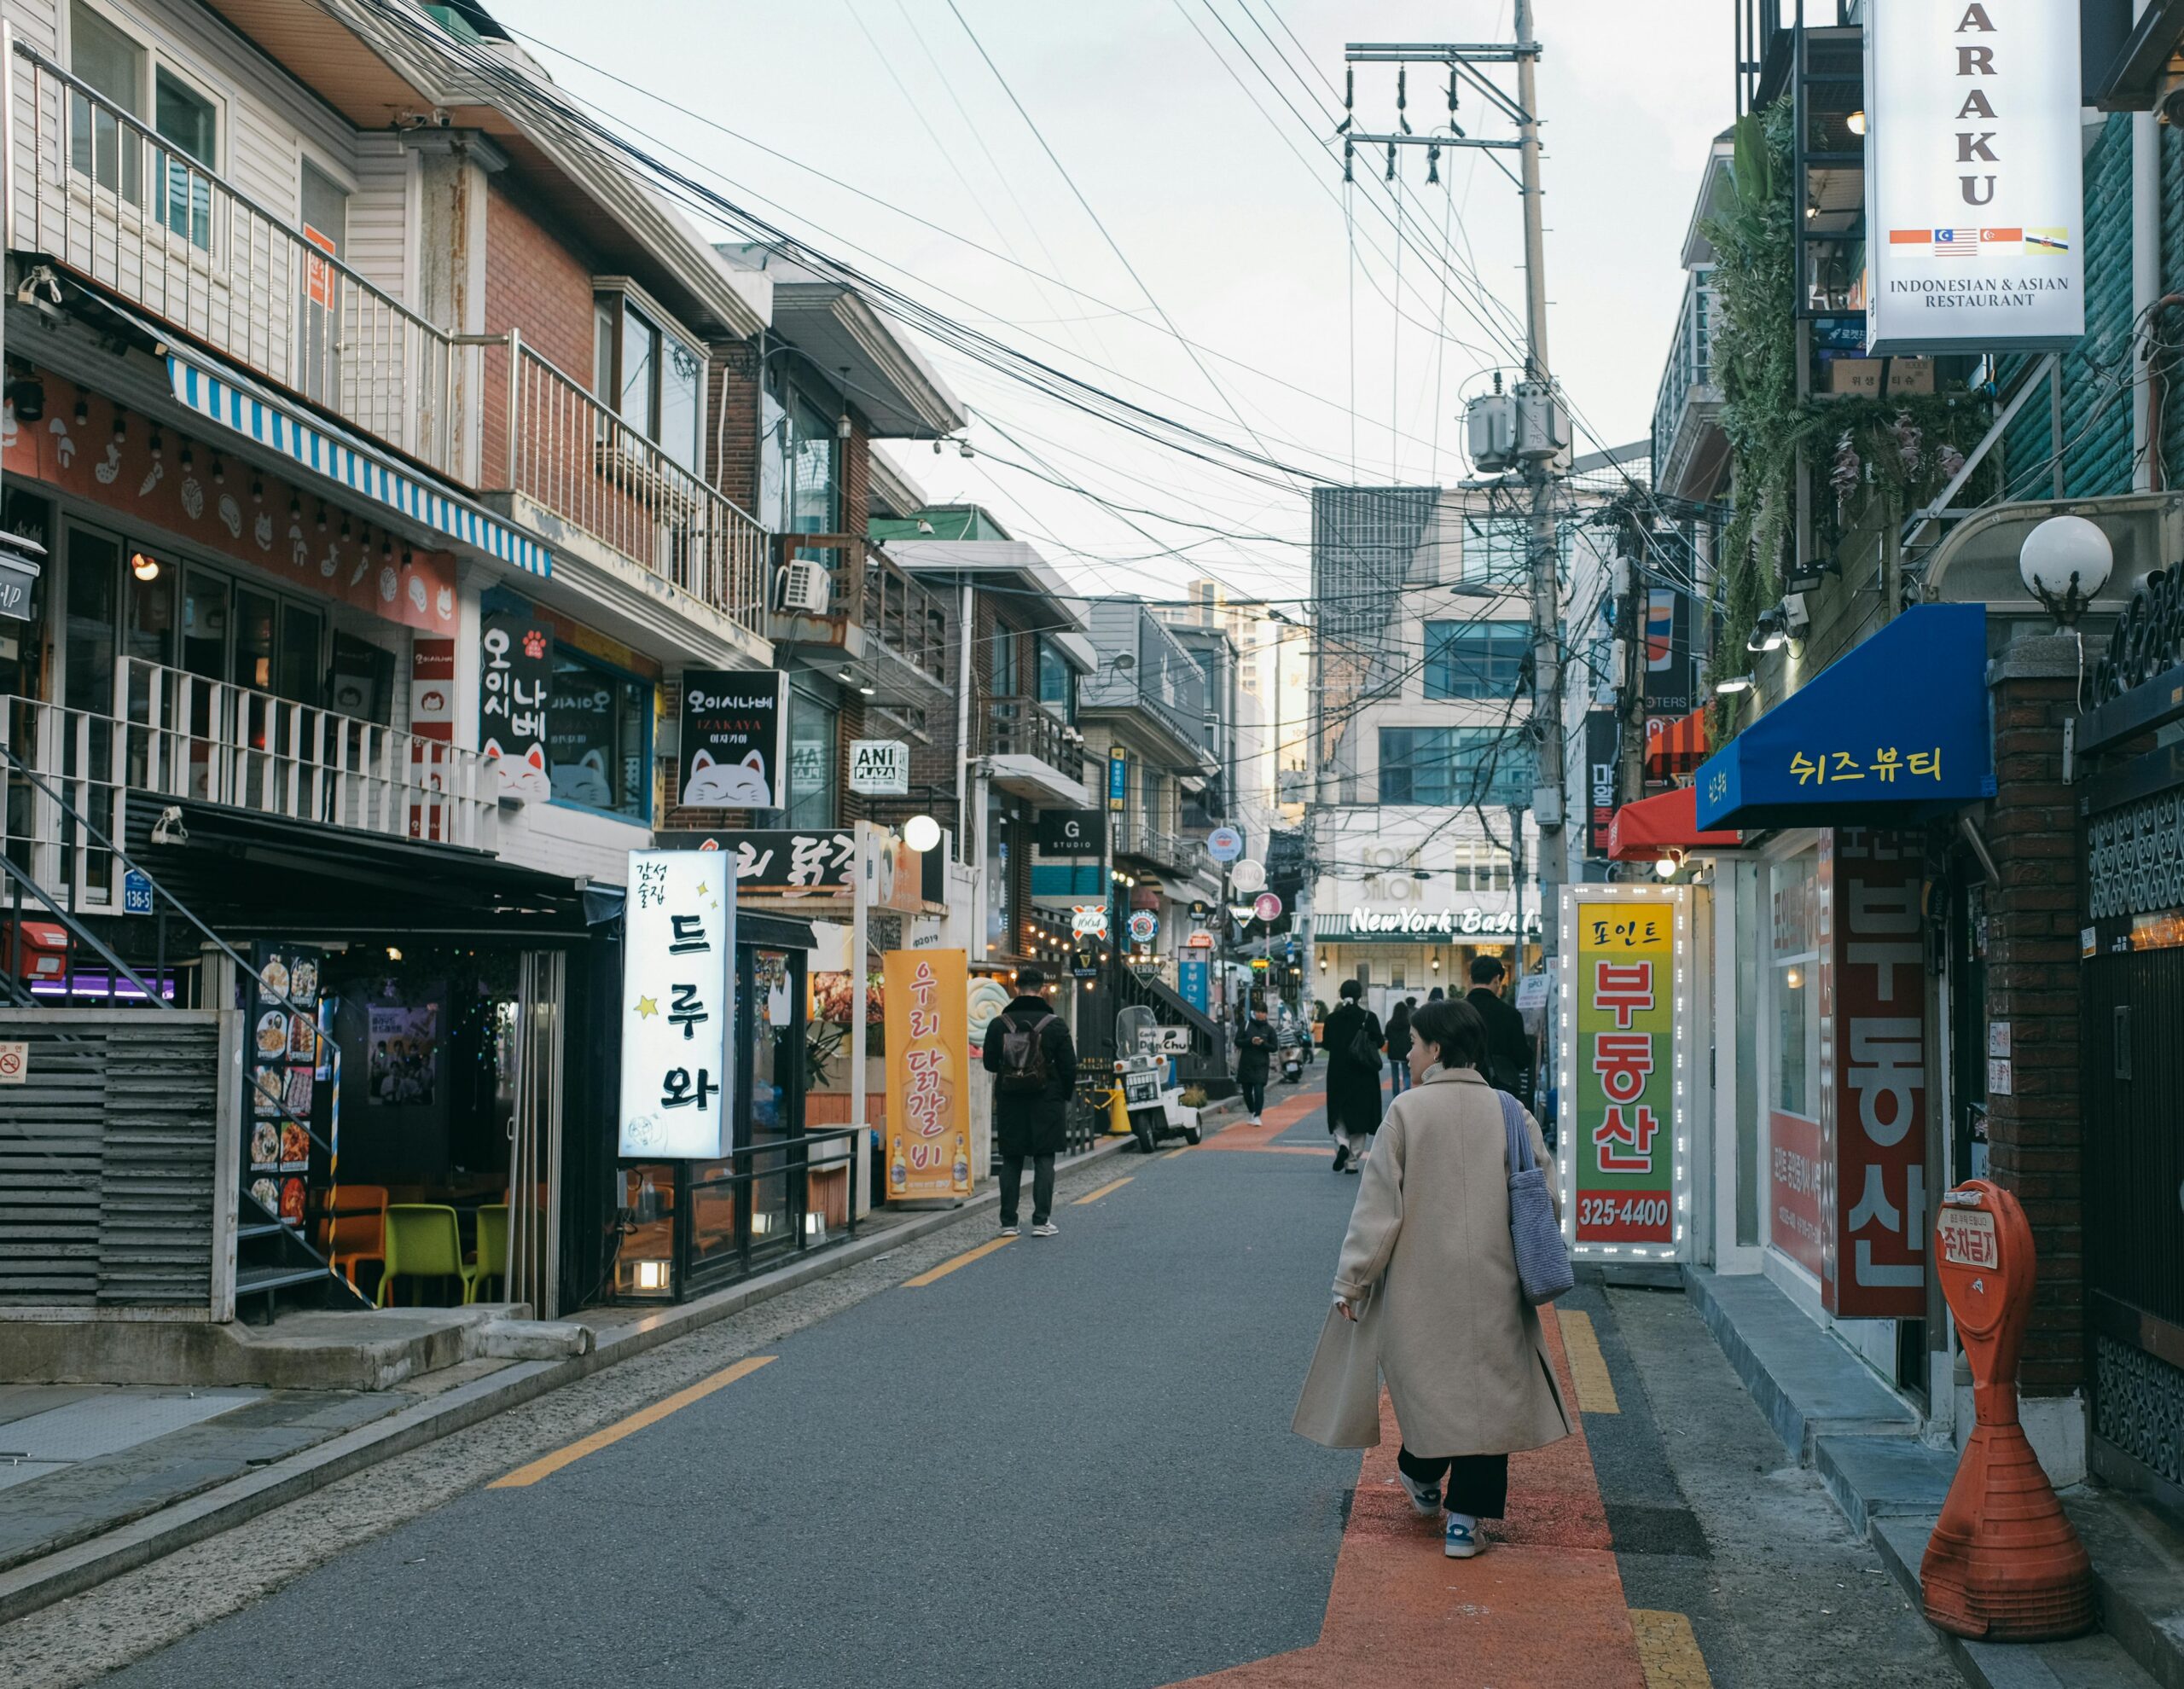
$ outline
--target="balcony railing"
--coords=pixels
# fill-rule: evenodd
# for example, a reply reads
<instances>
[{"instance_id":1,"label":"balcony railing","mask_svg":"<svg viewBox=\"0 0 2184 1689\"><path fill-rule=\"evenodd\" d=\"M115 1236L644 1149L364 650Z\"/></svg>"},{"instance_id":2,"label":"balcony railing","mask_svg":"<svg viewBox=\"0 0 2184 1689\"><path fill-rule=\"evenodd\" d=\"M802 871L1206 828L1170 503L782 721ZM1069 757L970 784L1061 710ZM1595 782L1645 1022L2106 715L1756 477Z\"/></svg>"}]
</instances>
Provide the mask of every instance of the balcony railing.
<instances>
[{"instance_id":1,"label":"balcony railing","mask_svg":"<svg viewBox=\"0 0 2184 1689\"><path fill-rule=\"evenodd\" d=\"M1194 872L1205 860L1202 851L1189 846L1177 835L1156 827L1141 815L1124 815L1115 831L1115 848L1118 853L1134 856L1186 873Z\"/></svg>"},{"instance_id":2,"label":"balcony railing","mask_svg":"<svg viewBox=\"0 0 2184 1689\"><path fill-rule=\"evenodd\" d=\"M1697 427L1706 423L1718 408L1720 396L1712 377L1711 351L1716 294L1703 276L1695 274L1687 277L1675 334L1657 398L1652 432L1652 450L1658 485L1666 490L1682 490L1672 485L1691 464Z\"/></svg>"},{"instance_id":3,"label":"balcony railing","mask_svg":"<svg viewBox=\"0 0 2184 1689\"><path fill-rule=\"evenodd\" d=\"M951 683L948 657L949 621L944 600L904 572L880 549L867 545L863 595L863 624L869 637L944 688Z\"/></svg>"},{"instance_id":4,"label":"balcony railing","mask_svg":"<svg viewBox=\"0 0 2184 1689\"><path fill-rule=\"evenodd\" d=\"M1027 697L996 697L985 699L979 715L977 755L1028 756L1060 771L1072 781L1082 784L1087 763L1081 739L1036 699Z\"/></svg>"},{"instance_id":5,"label":"balcony railing","mask_svg":"<svg viewBox=\"0 0 2184 1689\"><path fill-rule=\"evenodd\" d=\"M606 406L511 333L491 358L506 365L506 446L498 485L524 496L753 632L765 632L768 537L757 520Z\"/></svg>"},{"instance_id":6,"label":"balcony railing","mask_svg":"<svg viewBox=\"0 0 2184 1689\"><path fill-rule=\"evenodd\" d=\"M491 849L497 805L489 766L476 752L141 660L125 659L117 666L115 714L107 716L21 697L0 697L0 741L113 839L124 839L128 793L190 798L385 836ZM29 781L9 775L0 811L0 849L49 889L67 888L78 909L119 908L122 894L111 857Z\"/></svg>"},{"instance_id":7,"label":"balcony railing","mask_svg":"<svg viewBox=\"0 0 2184 1689\"><path fill-rule=\"evenodd\" d=\"M45 255L436 470L462 479L459 392L472 352L375 286L286 217L260 205L132 114L20 41L9 72L14 103L14 167L7 189L7 247Z\"/></svg>"}]
</instances>

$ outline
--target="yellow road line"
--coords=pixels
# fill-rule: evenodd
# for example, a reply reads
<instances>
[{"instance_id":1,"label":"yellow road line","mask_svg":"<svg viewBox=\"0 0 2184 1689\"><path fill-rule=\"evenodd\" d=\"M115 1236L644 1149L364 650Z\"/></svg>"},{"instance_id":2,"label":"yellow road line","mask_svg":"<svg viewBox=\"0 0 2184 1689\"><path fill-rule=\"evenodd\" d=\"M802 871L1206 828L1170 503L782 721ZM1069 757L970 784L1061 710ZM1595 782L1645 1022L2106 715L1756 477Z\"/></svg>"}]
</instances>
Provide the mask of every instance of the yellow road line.
<instances>
[{"instance_id":1,"label":"yellow road line","mask_svg":"<svg viewBox=\"0 0 2184 1689\"><path fill-rule=\"evenodd\" d=\"M1565 1353L1583 1413L1619 1413L1619 1402L1593 1325L1588 1315L1575 1310L1557 1310Z\"/></svg>"},{"instance_id":2,"label":"yellow road line","mask_svg":"<svg viewBox=\"0 0 2184 1689\"><path fill-rule=\"evenodd\" d=\"M1126 1175L1100 1187L1083 1196L1074 1199L1073 1205L1085 1205L1095 1202L1131 1181L1135 1175Z\"/></svg>"},{"instance_id":3,"label":"yellow road line","mask_svg":"<svg viewBox=\"0 0 2184 1689\"><path fill-rule=\"evenodd\" d=\"M1687 1617L1682 1613L1633 1609L1629 1615L1647 1689L1711 1689L1711 1679Z\"/></svg>"},{"instance_id":4,"label":"yellow road line","mask_svg":"<svg viewBox=\"0 0 2184 1689\"><path fill-rule=\"evenodd\" d=\"M1193 1149L1194 1146L1187 1145L1166 1153L1164 1158L1174 1158L1188 1153Z\"/></svg>"},{"instance_id":5,"label":"yellow road line","mask_svg":"<svg viewBox=\"0 0 2184 1689\"><path fill-rule=\"evenodd\" d=\"M1007 1237L996 1238L944 1262L936 1267L904 1281L903 1288L926 1287L950 1274L996 1251L1015 1239Z\"/></svg>"},{"instance_id":6,"label":"yellow road line","mask_svg":"<svg viewBox=\"0 0 2184 1689\"><path fill-rule=\"evenodd\" d=\"M750 1356L630 1416L497 1479L489 1487L497 1489L531 1486L588 1454L608 1446L659 1420L772 1362L775 1355Z\"/></svg>"}]
</instances>

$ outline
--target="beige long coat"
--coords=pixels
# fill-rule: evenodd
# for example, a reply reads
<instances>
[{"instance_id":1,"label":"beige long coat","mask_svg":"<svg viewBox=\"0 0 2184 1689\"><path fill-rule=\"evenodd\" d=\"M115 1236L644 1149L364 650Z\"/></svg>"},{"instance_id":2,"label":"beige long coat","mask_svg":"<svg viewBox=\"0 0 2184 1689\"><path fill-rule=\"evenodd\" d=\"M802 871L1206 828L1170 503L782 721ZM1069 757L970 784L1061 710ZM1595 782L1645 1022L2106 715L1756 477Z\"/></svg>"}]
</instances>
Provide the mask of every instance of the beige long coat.
<instances>
[{"instance_id":1,"label":"beige long coat","mask_svg":"<svg viewBox=\"0 0 2184 1689\"><path fill-rule=\"evenodd\" d=\"M1393 1102L1367 1163L1339 1262L1333 1291L1362 1311L1355 1325L1331 1309L1292 1421L1297 1432L1333 1448L1370 1447L1380 1442L1379 1382L1384 1376L1406 1447L1420 1457L1512 1453L1551 1443L1572 1430L1546 1353L1538 1315L1520 1293L1509 1231L1507 1142L1497 1094L1474 1070L1441 1069ZM1551 1167L1537 1125L1525 1116L1536 1160Z\"/></svg>"}]
</instances>

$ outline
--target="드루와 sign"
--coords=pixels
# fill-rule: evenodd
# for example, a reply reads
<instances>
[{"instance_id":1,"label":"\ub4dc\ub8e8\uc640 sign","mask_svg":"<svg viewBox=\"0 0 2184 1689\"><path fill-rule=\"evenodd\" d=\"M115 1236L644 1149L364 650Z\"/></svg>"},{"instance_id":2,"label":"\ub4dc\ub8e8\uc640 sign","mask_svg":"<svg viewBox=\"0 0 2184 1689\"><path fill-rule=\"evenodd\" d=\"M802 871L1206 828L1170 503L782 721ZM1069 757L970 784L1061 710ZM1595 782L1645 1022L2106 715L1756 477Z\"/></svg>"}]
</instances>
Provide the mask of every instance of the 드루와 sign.
<instances>
[{"instance_id":1,"label":"\ub4dc\ub8e8\uc640 sign","mask_svg":"<svg viewBox=\"0 0 2184 1689\"><path fill-rule=\"evenodd\" d=\"M1648 896L1631 895L1612 900L1576 899L1574 928L1575 1042L1565 1059L1565 1072L1573 1069L1574 1124L1565 1149L1571 1159L1575 1245L1647 1246L1643 1252L1667 1252L1675 1243L1677 1017L1674 947L1679 892L1665 891Z\"/></svg>"},{"instance_id":2,"label":"\ub4dc\ub8e8\uc640 sign","mask_svg":"<svg viewBox=\"0 0 2184 1689\"><path fill-rule=\"evenodd\" d=\"M2079 9L2045 0L1885 0L1865 9L1866 351L1881 354L1996 351L2073 345L2085 332Z\"/></svg>"},{"instance_id":3,"label":"\ub4dc\ub8e8\uc640 sign","mask_svg":"<svg viewBox=\"0 0 2184 1689\"><path fill-rule=\"evenodd\" d=\"M621 1018L622 1040L619 1153L624 1157L712 1159L724 1154L731 1139L735 886L726 860L717 851L639 850L629 853Z\"/></svg>"},{"instance_id":4,"label":"\ub4dc\ub8e8\uc640 sign","mask_svg":"<svg viewBox=\"0 0 2184 1689\"><path fill-rule=\"evenodd\" d=\"M962 949L886 952L884 960L885 1036L889 1055L886 1102L887 1194L891 1201L959 1198L971 1194L967 957Z\"/></svg>"},{"instance_id":5,"label":"\ub4dc\ub8e8\uc640 sign","mask_svg":"<svg viewBox=\"0 0 2184 1689\"><path fill-rule=\"evenodd\" d=\"M692 808L748 810L787 808L787 676L785 672L693 670L682 676L679 722L679 805Z\"/></svg>"},{"instance_id":6,"label":"\ub4dc\ub8e8\uc640 sign","mask_svg":"<svg viewBox=\"0 0 2184 1689\"><path fill-rule=\"evenodd\" d=\"M494 614L484 618L480 636L479 746L483 755L495 762L497 797L524 803L544 803L553 797L546 750L548 698L552 679L552 633L545 624L513 614Z\"/></svg>"},{"instance_id":7,"label":"\ub4dc\ub8e8\uc640 sign","mask_svg":"<svg viewBox=\"0 0 2184 1689\"><path fill-rule=\"evenodd\" d=\"M863 795L887 796L908 795L909 788L909 747L905 740L856 739L850 742L849 790Z\"/></svg>"}]
</instances>

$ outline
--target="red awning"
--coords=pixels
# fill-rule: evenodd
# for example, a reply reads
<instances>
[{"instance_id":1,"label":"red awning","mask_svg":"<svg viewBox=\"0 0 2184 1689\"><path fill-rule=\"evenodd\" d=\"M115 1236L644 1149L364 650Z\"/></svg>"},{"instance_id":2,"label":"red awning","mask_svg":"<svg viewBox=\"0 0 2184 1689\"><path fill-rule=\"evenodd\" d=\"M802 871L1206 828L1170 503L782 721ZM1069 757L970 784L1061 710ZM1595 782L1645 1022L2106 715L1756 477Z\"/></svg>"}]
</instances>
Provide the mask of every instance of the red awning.
<instances>
[{"instance_id":1,"label":"red awning","mask_svg":"<svg viewBox=\"0 0 2184 1689\"><path fill-rule=\"evenodd\" d=\"M1696 823L1696 787L1687 786L1625 804L1615 812L1609 833L1609 855L1612 861L1654 862L1668 852L1737 848L1743 843L1743 835L1736 831L1698 832Z\"/></svg>"},{"instance_id":2,"label":"red awning","mask_svg":"<svg viewBox=\"0 0 2184 1689\"><path fill-rule=\"evenodd\" d=\"M1694 772L1709 754L1703 707L1677 719L1652 718L1647 721L1647 742L1644 757L1645 774L1649 780L1664 781Z\"/></svg>"}]
</instances>

